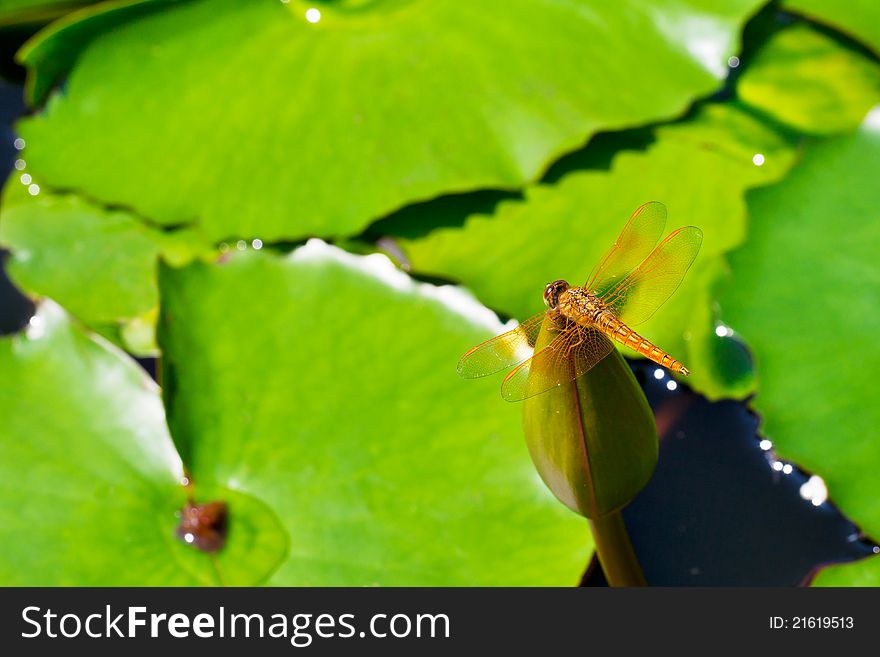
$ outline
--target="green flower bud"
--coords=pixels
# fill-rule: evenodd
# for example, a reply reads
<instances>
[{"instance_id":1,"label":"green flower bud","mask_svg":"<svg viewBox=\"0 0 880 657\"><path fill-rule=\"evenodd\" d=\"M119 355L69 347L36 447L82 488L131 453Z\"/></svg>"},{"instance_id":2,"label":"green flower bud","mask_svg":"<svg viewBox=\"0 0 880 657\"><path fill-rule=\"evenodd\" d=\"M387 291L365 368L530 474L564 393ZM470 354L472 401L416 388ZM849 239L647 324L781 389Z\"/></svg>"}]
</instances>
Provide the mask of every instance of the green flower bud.
<instances>
[{"instance_id":1,"label":"green flower bud","mask_svg":"<svg viewBox=\"0 0 880 657\"><path fill-rule=\"evenodd\" d=\"M658 459L658 439L654 416L636 379L618 351L614 351L584 375L575 380L525 400L523 412L525 436L532 459L542 479L559 500L576 512L590 519L602 517L619 509L632 500L651 478ZM555 336L542 328L535 347L536 353Z\"/></svg>"}]
</instances>

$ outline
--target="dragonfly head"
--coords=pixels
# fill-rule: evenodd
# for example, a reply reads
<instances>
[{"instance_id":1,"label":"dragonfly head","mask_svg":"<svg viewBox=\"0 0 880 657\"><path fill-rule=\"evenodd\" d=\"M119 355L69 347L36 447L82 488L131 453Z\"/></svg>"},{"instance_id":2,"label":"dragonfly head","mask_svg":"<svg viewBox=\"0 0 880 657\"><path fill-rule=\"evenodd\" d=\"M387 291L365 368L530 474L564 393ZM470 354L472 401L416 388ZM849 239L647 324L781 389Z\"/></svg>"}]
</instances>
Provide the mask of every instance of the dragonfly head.
<instances>
[{"instance_id":1,"label":"dragonfly head","mask_svg":"<svg viewBox=\"0 0 880 657\"><path fill-rule=\"evenodd\" d=\"M560 295L570 288L569 284L564 280L557 280L550 283L545 287L543 298L546 305L551 309L556 309L558 305Z\"/></svg>"}]
</instances>

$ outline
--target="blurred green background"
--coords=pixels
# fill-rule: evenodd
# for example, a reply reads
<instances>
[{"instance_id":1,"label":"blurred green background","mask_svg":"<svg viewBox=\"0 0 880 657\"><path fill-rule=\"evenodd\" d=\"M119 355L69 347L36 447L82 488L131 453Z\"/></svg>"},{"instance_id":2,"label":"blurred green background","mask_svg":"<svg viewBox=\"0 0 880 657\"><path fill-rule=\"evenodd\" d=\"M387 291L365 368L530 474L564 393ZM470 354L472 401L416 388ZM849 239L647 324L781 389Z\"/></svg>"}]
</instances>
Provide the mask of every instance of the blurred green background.
<instances>
[{"instance_id":1,"label":"blurred green background","mask_svg":"<svg viewBox=\"0 0 880 657\"><path fill-rule=\"evenodd\" d=\"M868 539L880 539L880 409L875 400L880 324L880 3L868 2L721 0L489 0L471 3L434 0L132 0L97 2L0 1L0 31L8 79L23 78L28 115L16 123L0 211L0 241L10 279L39 304L26 325L0 339L0 583L27 585L275 584L280 585L576 585L593 553L587 525L547 493L532 466L520 430L520 409L500 400L497 380L464 383L455 377L455 362L465 349L542 308L542 286L558 277L581 283L636 207L652 198L667 204L671 226L698 225L706 236L701 254L677 294L639 331L689 366L688 386L711 400L748 400L777 454L823 479L831 499ZM230 506L229 541L219 554L205 554L173 538L178 512L190 493L199 502L222 499ZM880 556L823 570L818 584L880 586ZM159 358L159 387L133 358Z\"/></svg>"}]
</instances>

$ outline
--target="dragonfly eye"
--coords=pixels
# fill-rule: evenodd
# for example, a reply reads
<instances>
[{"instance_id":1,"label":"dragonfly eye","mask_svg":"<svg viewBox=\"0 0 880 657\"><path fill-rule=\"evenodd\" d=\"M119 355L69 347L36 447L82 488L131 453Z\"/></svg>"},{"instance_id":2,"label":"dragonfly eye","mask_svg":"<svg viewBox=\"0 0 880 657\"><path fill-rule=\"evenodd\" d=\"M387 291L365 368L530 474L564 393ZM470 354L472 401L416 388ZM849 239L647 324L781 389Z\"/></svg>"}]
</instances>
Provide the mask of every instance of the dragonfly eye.
<instances>
[{"instance_id":1,"label":"dragonfly eye","mask_svg":"<svg viewBox=\"0 0 880 657\"><path fill-rule=\"evenodd\" d=\"M546 305L551 308L555 308L558 304L559 295L566 291L569 287L568 283L563 280L558 280L546 285L543 297Z\"/></svg>"}]
</instances>

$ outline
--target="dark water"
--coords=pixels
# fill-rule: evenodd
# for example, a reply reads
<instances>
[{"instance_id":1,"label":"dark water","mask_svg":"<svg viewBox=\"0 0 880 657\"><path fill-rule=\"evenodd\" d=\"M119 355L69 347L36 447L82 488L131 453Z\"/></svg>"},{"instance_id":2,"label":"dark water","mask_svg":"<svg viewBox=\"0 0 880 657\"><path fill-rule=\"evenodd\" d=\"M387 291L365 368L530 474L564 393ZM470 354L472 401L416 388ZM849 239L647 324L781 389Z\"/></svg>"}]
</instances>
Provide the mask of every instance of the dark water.
<instances>
[{"instance_id":1,"label":"dark water","mask_svg":"<svg viewBox=\"0 0 880 657\"><path fill-rule=\"evenodd\" d=\"M5 181L9 173L13 169L18 152L14 145L15 137L12 122L25 111L21 87L16 84L11 84L0 79L0 181ZM5 262L9 254L0 249L0 335L16 332L25 325L33 312L33 304L12 285L5 273Z\"/></svg>"},{"instance_id":2,"label":"dark water","mask_svg":"<svg viewBox=\"0 0 880 657\"><path fill-rule=\"evenodd\" d=\"M775 454L761 447L757 417L750 413L744 403L732 401L712 403L682 386L670 392L667 378L655 379L655 365L635 361L633 367L656 414L661 431L660 461L653 480L625 511L625 518L637 553L649 582L655 585L791 585L802 583L822 564L851 560L872 554L873 544L861 540L858 529L829 502L816 506L800 494L810 475L780 463L774 471ZM20 86L0 81L0 181L12 170L16 154L12 121L24 111ZM33 311L33 304L12 286L4 272L0 272L0 333L11 333L25 326ZM601 569L593 567L584 578L587 585L603 585ZM155 377L155 361L147 358L139 362Z\"/></svg>"},{"instance_id":3,"label":"dark water","mask_svg":"<svg viewBox=\"0 0 880 657\"><path fill-rule=\"evenodd\" d=\"M760 433L759 418L749 411L745 403L729 400L712 402L680 385L670 392L668 375L655 379L656 365L641 360L631 364L656 415L661 444L658 468L650 483L624 511L624 517L648 582L655 585L796 585L808 580L820 564L851 560L873 555L874 543L863 540L858 529L830 501L815 505L822 497L807 498L822 487L794 465L780 459ZM600 569L590 569L585 584L604 584Z\"/></svg>"}]
</instances>

